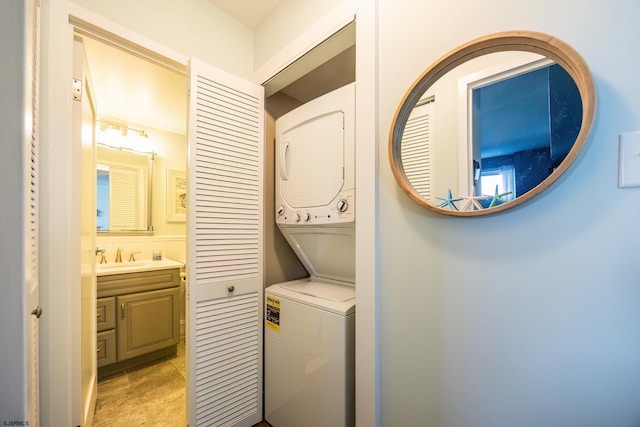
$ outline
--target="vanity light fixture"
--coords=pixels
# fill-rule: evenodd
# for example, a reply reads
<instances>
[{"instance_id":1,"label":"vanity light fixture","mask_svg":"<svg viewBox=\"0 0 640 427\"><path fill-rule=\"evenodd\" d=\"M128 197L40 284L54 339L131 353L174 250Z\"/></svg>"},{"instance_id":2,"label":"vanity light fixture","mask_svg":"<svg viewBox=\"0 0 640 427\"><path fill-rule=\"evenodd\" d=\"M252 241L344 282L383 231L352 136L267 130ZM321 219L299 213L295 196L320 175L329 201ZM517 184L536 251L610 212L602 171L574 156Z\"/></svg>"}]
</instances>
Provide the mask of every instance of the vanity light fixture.
<instances>
[{"instance_id":1,"label":"vanity light fixture","mask_svg":"<svg viewBox=\"0 0 640 427\"><path fill-rule=\"evenodd\" d=\"M132 128L125 124L119 123L112 121L101 119L98 120L99 128L98 142L117 147L126 147L138 151L147 151L145 147L148 147L148 135L144 130Z\"/></svg>"}]
</instances>

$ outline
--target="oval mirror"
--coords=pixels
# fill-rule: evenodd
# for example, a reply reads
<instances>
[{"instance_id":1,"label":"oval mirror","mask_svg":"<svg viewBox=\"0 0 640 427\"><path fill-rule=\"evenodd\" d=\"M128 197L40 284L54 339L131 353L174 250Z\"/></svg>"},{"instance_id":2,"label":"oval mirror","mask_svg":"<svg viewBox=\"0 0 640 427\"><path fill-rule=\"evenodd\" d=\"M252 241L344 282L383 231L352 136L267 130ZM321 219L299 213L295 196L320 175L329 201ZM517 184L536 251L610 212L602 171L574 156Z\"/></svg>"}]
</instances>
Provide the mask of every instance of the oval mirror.
<instances>
[{"instance_id":1,"label":"oval mirror","mask_svg":"<svg viewBox=\"0 0 640 427\"><path fill-rule=\"evenodd\" d=\"M476 39L450 52L427 69L410 88L397 110L390 132L389 149L390 162L395 178L405 193L418 204L433 211L455 216L473 216L494 213L513 207L537 195L550 185L569 167L580 151L590 130L595 110L595 92L592 76L584 60L567 44L551 36L534 32L504 32Z\"/></svg>"}]
</instances>

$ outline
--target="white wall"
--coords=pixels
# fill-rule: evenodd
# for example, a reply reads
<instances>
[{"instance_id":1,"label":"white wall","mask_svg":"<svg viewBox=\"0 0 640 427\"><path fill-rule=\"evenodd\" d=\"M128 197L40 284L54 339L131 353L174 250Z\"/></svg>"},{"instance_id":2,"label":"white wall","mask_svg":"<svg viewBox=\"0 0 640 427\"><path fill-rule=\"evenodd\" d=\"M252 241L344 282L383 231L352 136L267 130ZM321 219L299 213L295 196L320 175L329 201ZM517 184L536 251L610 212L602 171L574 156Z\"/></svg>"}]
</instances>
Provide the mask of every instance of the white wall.
<instances>
[{"instance_id":1,"label":"white wall","mask_svg":"<svg viewBox=\"0 0 640 427\"><path fill-rule=\"evenodd\" d=\"M0 290L4 307L0 311L0 388L0 421L28 421L27 403L29 398L26 374L30 364L25 354L29 337L27 323L31 321L25 297L27 265L24 230L26 181L25 183L25 137L28 133L24 115L30 110L29 105L30 94L27 90L31 74L24 70L30 59L29 43L25 16L29 13L29 2L12 2L4 5L0 18L0 26L3 36L0 45L0 55L13 59L0 69L0 89L3 95L0 99L0 124L2 131L0 154L0 174L3 184L0 188L0 195L4 201L0 219L0 265L4 274Z\"/></svg>"},{"instance_id":2,"label":"white wall","mask_svg":"<svg viewBox=\"0 0 640 427\"><path fill-rule=\"evenodd\" d=\"M411 425L446 426L637 426L640 421L640 280L636 263L640 247L640 189L617 189L617 134L640 129L640 109L635 40L640 38L636 17L640 12L640 4L634 0L594 0L576 7L574 2L549 0L514 2L505 0L420 2L416 0L380 0L380 213L380 322L381 424L387 426ZM547 191L526 204L493 216L477 218L454 218L427 212L408 199L395 182L388 165L386 139L398 101L421 71L452 48L481 35L513 28L547 32L569 43L582 54L594 74L599 99L594 127L583 151L568 172Z\"/></svg>"},{"instance_id":3,"label":"white wall","mask_svg":"<svg viewBox=\"0 0 640 427\"><path fill-rule=\"evenodd\" d=\"M293 40L307 30L321 17L327 14L341 4L350 3L350 0L283 0L261 24L254 31L254 68L257 69L288 45Z\"/></svg>"},{"instance_id":4,"label":"white wall","mask_svg":"<svg viewBox=\"0 0 640 427\"><path fill-rule=\"evenodd\" d=\"M194 56L208 63L240 76L248 76L253 70L253 32L207 0L131 0L71 0L75 3L89 10L178 52L190 56Z\"/></svg>"}]
</instances>

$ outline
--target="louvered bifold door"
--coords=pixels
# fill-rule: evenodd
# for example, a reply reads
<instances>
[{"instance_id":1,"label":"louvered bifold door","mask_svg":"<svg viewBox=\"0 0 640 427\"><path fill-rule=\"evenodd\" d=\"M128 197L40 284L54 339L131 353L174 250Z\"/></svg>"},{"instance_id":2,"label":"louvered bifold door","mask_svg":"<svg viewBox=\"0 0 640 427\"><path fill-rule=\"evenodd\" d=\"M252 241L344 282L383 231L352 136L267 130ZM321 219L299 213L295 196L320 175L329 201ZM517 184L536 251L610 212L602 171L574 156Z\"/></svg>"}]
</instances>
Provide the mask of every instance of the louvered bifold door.
<instances>
[{"instance_id":1,"label":"louvered bifold door","mask_svg":"<svg viewBox=\"0 0 640 427\"><path fill-rule=\"evenodd\" d=\"M403 169L407 177L416 191L426 200L431 200L434 181L431 166L433 164L432 149L434 129L434 102L432 101L425 104L416 106L413 111L408 120L402 137L401 156Z\"/></svg>"},{"instance_id":2,"label":"louvered bifold door","mask_svg":"<svg viewBox=\"0 0 640 427\"><path fill-rule=\"evenodd\" d=\"M262 420L262 297L263 292L262 239L264 92L262 87L192 59L190 63L188 199L188 320L187 329L189 426L252 426Z\"/></svg>"}]
</instances>

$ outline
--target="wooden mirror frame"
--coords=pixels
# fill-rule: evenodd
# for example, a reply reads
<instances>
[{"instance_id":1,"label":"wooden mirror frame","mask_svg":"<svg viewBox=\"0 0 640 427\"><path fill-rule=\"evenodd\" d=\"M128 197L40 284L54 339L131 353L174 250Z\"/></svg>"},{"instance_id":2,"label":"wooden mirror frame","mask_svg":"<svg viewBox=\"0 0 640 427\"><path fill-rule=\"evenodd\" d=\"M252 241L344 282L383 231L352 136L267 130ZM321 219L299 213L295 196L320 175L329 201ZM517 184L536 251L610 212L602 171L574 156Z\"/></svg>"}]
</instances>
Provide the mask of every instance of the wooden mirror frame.
<instances>
[{"instance_id":1,"label":"wooden mirror frame","mask_svg":"<svg viewBox=\"0 0 640 427\"><path fill-rule=\"evenodd\" d=\"M423 72L413 84L402 100L393 119L389 139L389 153L390 165L396 180L402 189L414 202L432 211L448 215L466 217L493 214L519 205L531 199L546 189L562 175L574 161L583 147L591 128L595 112L596 98L594 82L590 71L585 61L572 47L552 36L538 32L526 31L509 31L493 34L475 39L453 50L442 57ZM472 59L488 54L503 51L525 51L540 54L556 62L571 76L577 87L581 98L583 115L580 130L572 147L560 165L546 178L531 190L511 201L481 210L461 211L451 210L436 206L423 198L414 188L404 172L401 157L401 141L408 118L421 96L437 81L451 70Z\"/></svg>"}]
</instances>

